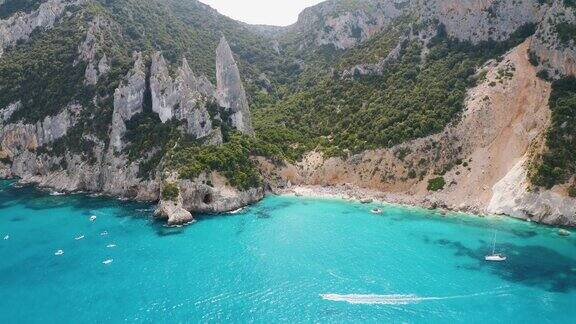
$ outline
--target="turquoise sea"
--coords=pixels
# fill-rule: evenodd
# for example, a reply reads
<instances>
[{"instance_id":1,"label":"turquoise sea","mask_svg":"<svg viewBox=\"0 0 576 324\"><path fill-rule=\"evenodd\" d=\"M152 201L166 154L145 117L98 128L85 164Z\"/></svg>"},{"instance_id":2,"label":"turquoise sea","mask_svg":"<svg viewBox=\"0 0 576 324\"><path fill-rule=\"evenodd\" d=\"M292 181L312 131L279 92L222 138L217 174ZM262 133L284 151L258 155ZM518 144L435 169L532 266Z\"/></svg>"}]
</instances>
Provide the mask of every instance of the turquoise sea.
<instances>
[{"instance_id":1,"label":"turquoise sea","mask_svg":"<svg viewBox=\"0 0 576 324\"><path fill-rule=\"evenodd\" d=\"M556 229L510 219L452 214L447 216L421 209L384 205L385 215L373 215L368 211L376 205L364 205L342 201L271 196L233 216L199 215L196 225L171 230L152 220L151 205L83 195L51 196L32 187L16 188L11 181L0 181L0 323L128 323L233 322L412 323L573 323L576 317L576 235L559 237ZM506 263L490 264L483 261L496 231L499 249L509 257ZM89 220L91 215L98 216L94 223ZM58 249L65 254L56 257Z\"/></svg>"}]
</instances>

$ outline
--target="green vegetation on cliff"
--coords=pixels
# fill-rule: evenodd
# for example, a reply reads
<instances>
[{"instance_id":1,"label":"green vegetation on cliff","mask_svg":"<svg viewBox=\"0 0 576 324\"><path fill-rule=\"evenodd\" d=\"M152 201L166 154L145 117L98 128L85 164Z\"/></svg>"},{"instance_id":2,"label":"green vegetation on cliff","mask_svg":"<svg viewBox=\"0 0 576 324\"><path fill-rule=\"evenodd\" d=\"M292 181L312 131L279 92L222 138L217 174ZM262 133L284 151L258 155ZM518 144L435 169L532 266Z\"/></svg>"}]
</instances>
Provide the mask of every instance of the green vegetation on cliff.
<instances>
[{"instance_id":1,"label":"green vegetation on cliff","mask_svg":"<svg viewBox=\"0 0 576 324\"><path fill-rule=\"evenodd\" d=\"M427 190L432 191L438 191L444 189L444 188L446 184L445 179L442 177L435 177L437 178L430 179L428 182Z\"/></svg>"},{"instance_id":2,"label":"green vegetation on cliff","mask_svg":"<svg viewBox=\"0 0 576 324\"><path fill-rule=\"evenodd\" d=\"M475 70L489 59L494 58L516 45L534 32L534 26L525 26L512 36L509 41L500 43L488 42L475 46L468 43L455 41L446 36L444 29L440 25L437 36L429 42L425 61L422 54L424 49L418 41L405 41L401 48L399 58L388 65L381 75L357 76L346 80L337 74L321 76L304 90L287 95L279 101L266 107L254 110L256 128L259 133L272 134L266 138L286 150L286 156L293 156L308 149L317 148L330 155L340 155L348 152L355 153L367 149L392 146L413 139L439 132L461 112L467 89L476 83ZM295 132L303 135L294 136Z\"/></svg>"},{"instance_id":3,"label":"green vegetation on cliff","mask_svg":"<svg viewBox=\"0 0 576 324\"><path fill-rule=\"evenodd\" d=\"M18 12L29 12L38 8L41 4L41 0L5 0L4 4L0 5L0 19L4 19Z\"/></svg>"},{"instance_id":4,"label":"green vegetation on cliff","mask_svg":"<svg viewBox=\"0 0 576 324\"><path fill-rule=\"evenodd\" d=\"M162 198L163 200L176 201L180 193L180 191L178 185L174 183L170 182L165 182L162 187Z\"/></svg>"},{"instance_id":5,"label":"green vegetation on cliff","mask_svg":"<svg viewBox=\"0 0 576 324\"><path fill-rule=\"evenodd\" d=\"M64 107L75 100L82 102L89 101L90 96L83 84L86 65L82 62L75 65L74 63L78 55L77 50L84 37L80 31L83 21L79 16L71 19L66 19L48 31L35 31L32 35L30 41L15 47L3 56L0 64L0 107L5 107L14 102L21 101L22 107L12 115L12 121L21 120L31 123L41 120L46 116L55 115Z\"/></svg>"},{"instance_id":6,"label":"green vegetation on cliff","mask_svg":"<svg viewBox=\"0 0 576 324\"><path fill-rule=\"evenodd\" d=\"M273 147L252 138L235 132L230 134L228 139L223 145L201 145L200 143L183 141L178 143L174 149L168 152L168 159L166 167L169 170L177 171L181 178L193 180L203 173L208 173L215 171L226 177L230 185L242 189L247 189L261 186L262 179L255 165L250 156L258 156L275 157L279 152Z\"/></svg>"},{"instance_id":7,"label":"green vegetation on cliff","mask_svg":"<svg viewBox=\"0 0 576 324\"><path fill-rule=\"evenodd\" d=\"M576 78L572 77L553 82L552 91L549 102L550 107L552 111L552 123L546 137L546 143L547 149L538 160L531 171L531 179L533 184L547 188L551 188L555 185L565 183L576 175Z\"/></svg>"}]
</instances>

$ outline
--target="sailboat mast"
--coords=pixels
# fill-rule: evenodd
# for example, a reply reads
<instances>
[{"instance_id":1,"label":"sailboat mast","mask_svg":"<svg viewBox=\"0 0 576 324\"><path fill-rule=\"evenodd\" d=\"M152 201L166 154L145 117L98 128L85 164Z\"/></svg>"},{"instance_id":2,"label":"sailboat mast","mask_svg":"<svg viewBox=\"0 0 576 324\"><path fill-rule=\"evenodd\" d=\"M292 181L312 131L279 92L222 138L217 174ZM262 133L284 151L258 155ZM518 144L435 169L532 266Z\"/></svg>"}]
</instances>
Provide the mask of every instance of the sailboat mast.
<instances>
[{"instance_id":1,"label":"sailboat mast","mask_svg":"<svg viewBox=\"0 0 576 324\"><path fill-rule=\"evenodd\" d=\"M496 231L494 234L493 243L492 255L496 254L495 253L496 237L496 233L497 235Z\"/></svg>"}]
</instances>

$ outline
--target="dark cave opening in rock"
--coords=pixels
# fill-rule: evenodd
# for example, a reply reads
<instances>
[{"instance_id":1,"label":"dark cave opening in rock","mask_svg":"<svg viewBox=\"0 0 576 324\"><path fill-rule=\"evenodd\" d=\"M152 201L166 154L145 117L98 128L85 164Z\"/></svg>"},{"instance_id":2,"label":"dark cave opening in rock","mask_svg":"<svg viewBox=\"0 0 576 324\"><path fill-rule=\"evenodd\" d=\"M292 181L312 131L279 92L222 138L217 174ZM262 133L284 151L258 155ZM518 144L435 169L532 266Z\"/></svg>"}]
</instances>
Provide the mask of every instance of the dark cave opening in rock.
<instances>
[{"instance_id":1,"label":"dark cave opening in rock","mask_svg":"<svg viewBox=\"0 0 576 324\"><path fill-rule=\"evenodd\" d=\"M211 204L213 202L213 198L211 194L205 194L203 198L203 203L206 204Z\"/></svg>"}]
</instances>

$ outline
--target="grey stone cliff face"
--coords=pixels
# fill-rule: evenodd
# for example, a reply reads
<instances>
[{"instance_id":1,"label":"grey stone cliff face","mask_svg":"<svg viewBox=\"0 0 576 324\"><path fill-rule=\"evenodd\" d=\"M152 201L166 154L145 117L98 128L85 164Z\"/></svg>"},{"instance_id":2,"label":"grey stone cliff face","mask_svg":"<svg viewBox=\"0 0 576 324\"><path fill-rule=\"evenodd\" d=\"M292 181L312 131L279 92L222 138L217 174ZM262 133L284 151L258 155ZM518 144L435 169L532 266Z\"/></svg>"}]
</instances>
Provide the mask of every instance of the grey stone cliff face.
<instances>
[{"instance_id":1,"label":"grey stone cliff face","mask_svg":"<svg viewBox=\"0 0 576 324\"><path fill-rule=\"evenodd\" d=\"M35 149L41 146L52 143L58 139L64 137L69 129L74 126L77 121L78 114L80 113L81 107L73 104L67 107L61 112L54 116L49 116L35 124L26 124L20 123L14 124L2 125L2 129L0 132L0 156L3 156L12 158L23 152L24 150Z\"/></svg>"},{"instance_id":2,"label":"grey stone cliff face","mask_svg":"<svg viewBox=\"0 0 576 324\"><path fill-rule=\"evenodd\" d=\"M294 33L305 35L311 32L312 36L302 46L311 45L319 46L326 45L332 45L339 50L348 49L356 46L364 42L383 29L395 18L399 17L403 12L403 10L409 2L405 0L379 0L359 2L358 8L350 10L344 7L346 5L341 2L332 0L324 2L312 7L305 9L300 15L297 23L289 28ZM313 44L309 44L311 40Z\"/></svg>"},{"instance_id":3,"label":"grey stone cliff face","mask_svg":"<svg viewBox=\"0 0 576 324\"><path fill-rule=\"evenodd\" d=\"M186 59L183 59L182 65L178 69L176 78L174 79L170 76L167 63L160 52L155 52L152 57L150 84L150 88L152 97L152 110L158 114L161 121L164 123L174 118L178 120L186 121L186 131L196 138L202 138L208 135L212 130L212 122L206 106L209 100L215 100L215 89L206 78L196 78L190 68Z\"/></svg>"},{"instance_id":4,"label":"grey stone cliff face","mask_svg":"<svg viewBox=\"0 0 576 324\"><path fill-rule=\"evenodd\" d=\"M16 44L19 41L24 41L28 40L32 32L38 28L48 29L52 27L57 20L62 16L68 6L75 5L83 2L86 0L51 0L42 3L38 9L30 13L18 13L4 20L0 20L0 58L3 54L5 49Z\"/></svg>"},{"instance_id":5,"label":"grey stone cliff face","mask_svg":"<svg viewBox=\"0 0 576 324\"><path fill-rule=\"evenodd\" d=\"M246 95L240 76L239 70L233 56L232 50L223 36L216 52L217 89L217 96L219 105L225 109L230 115L230 120L233 127L246 134L254 135L248 101Z\"/></svg>"},{"instance_id":6,"label":"grey stone cliff face","mask_svg":"<svg viewBox=\"0 0 576 324\"><path fill-rule=\"evenodd\" d=\"M576 9L565 7L562 1L554 1L542 19L534 36L530 47L530 51L537 56L540 65L538 70L547 70L549 78L558 78L569 75L576 75L576 44L573 38L566 43L562 43L556 30L558 25L564 23L574 25L576 24Z\"/></svg>"},{"instance_id":7,"label":"grey stone cliff face","mask_svg":"<svg viewBox=\"0 0 576 324\"><path fill-rule=\"evenodd\" d=\"M508 39L510 35L522 26L531 23L537 23L543 12L543 8L538 5L538 1L530 0L459 0L455 1L433 0L419 0L416 4L419 15L423 21L431 21L436 19L446 27L446 31L450 36L476 44L480 42L489 40L502 41Z\"/></svg>"},{"instance_id":8,"label":"grey stone cliff face","mask_svg":"<svg viewBox=\"0 0 576 324\"><path fill-rule=\"evenodd\" d=\"M85 84L91 85L95 85L100 77L107 74L110 69L107 57L105 54L101 54L101 45L104 41L104 36L103 29L108 27L105 20L98 15L89 25L85 40L79 45L78 50L79 55L78 59L88 63L85 72ZM100 59L97 58L101 55Z\"/></svg>"},{"instance_id":9,"label":"grey stone cliff face","mask_svg":"<svg viewBox=\"0 0 576 324\"><path fill-rule=\"evenodd\" d=\"M7 122L14 112L16 112L21 106L21 101L17 101L12 103L6 107L2 109L0 109L0 125L1 125Z\"/></svg>"},{"instance_id":10,"label":"grey stone cliff face","mask_svg":"<svg viewBox=\"0 0 576 324\"><path fill-rule=\"evenodd\" d=\"M112 121L112 128L110 138L110 147L116 152L121 152L123 148L122 137L126 130L125 122L129 120L135 115L143 111L143 105L144 95L146 84L146 71L141 53L135 53L134 56L135 61L133 69L129 73L126 84L116 89L114 96L114 109Z\"/></svg>"}]
</instances>

